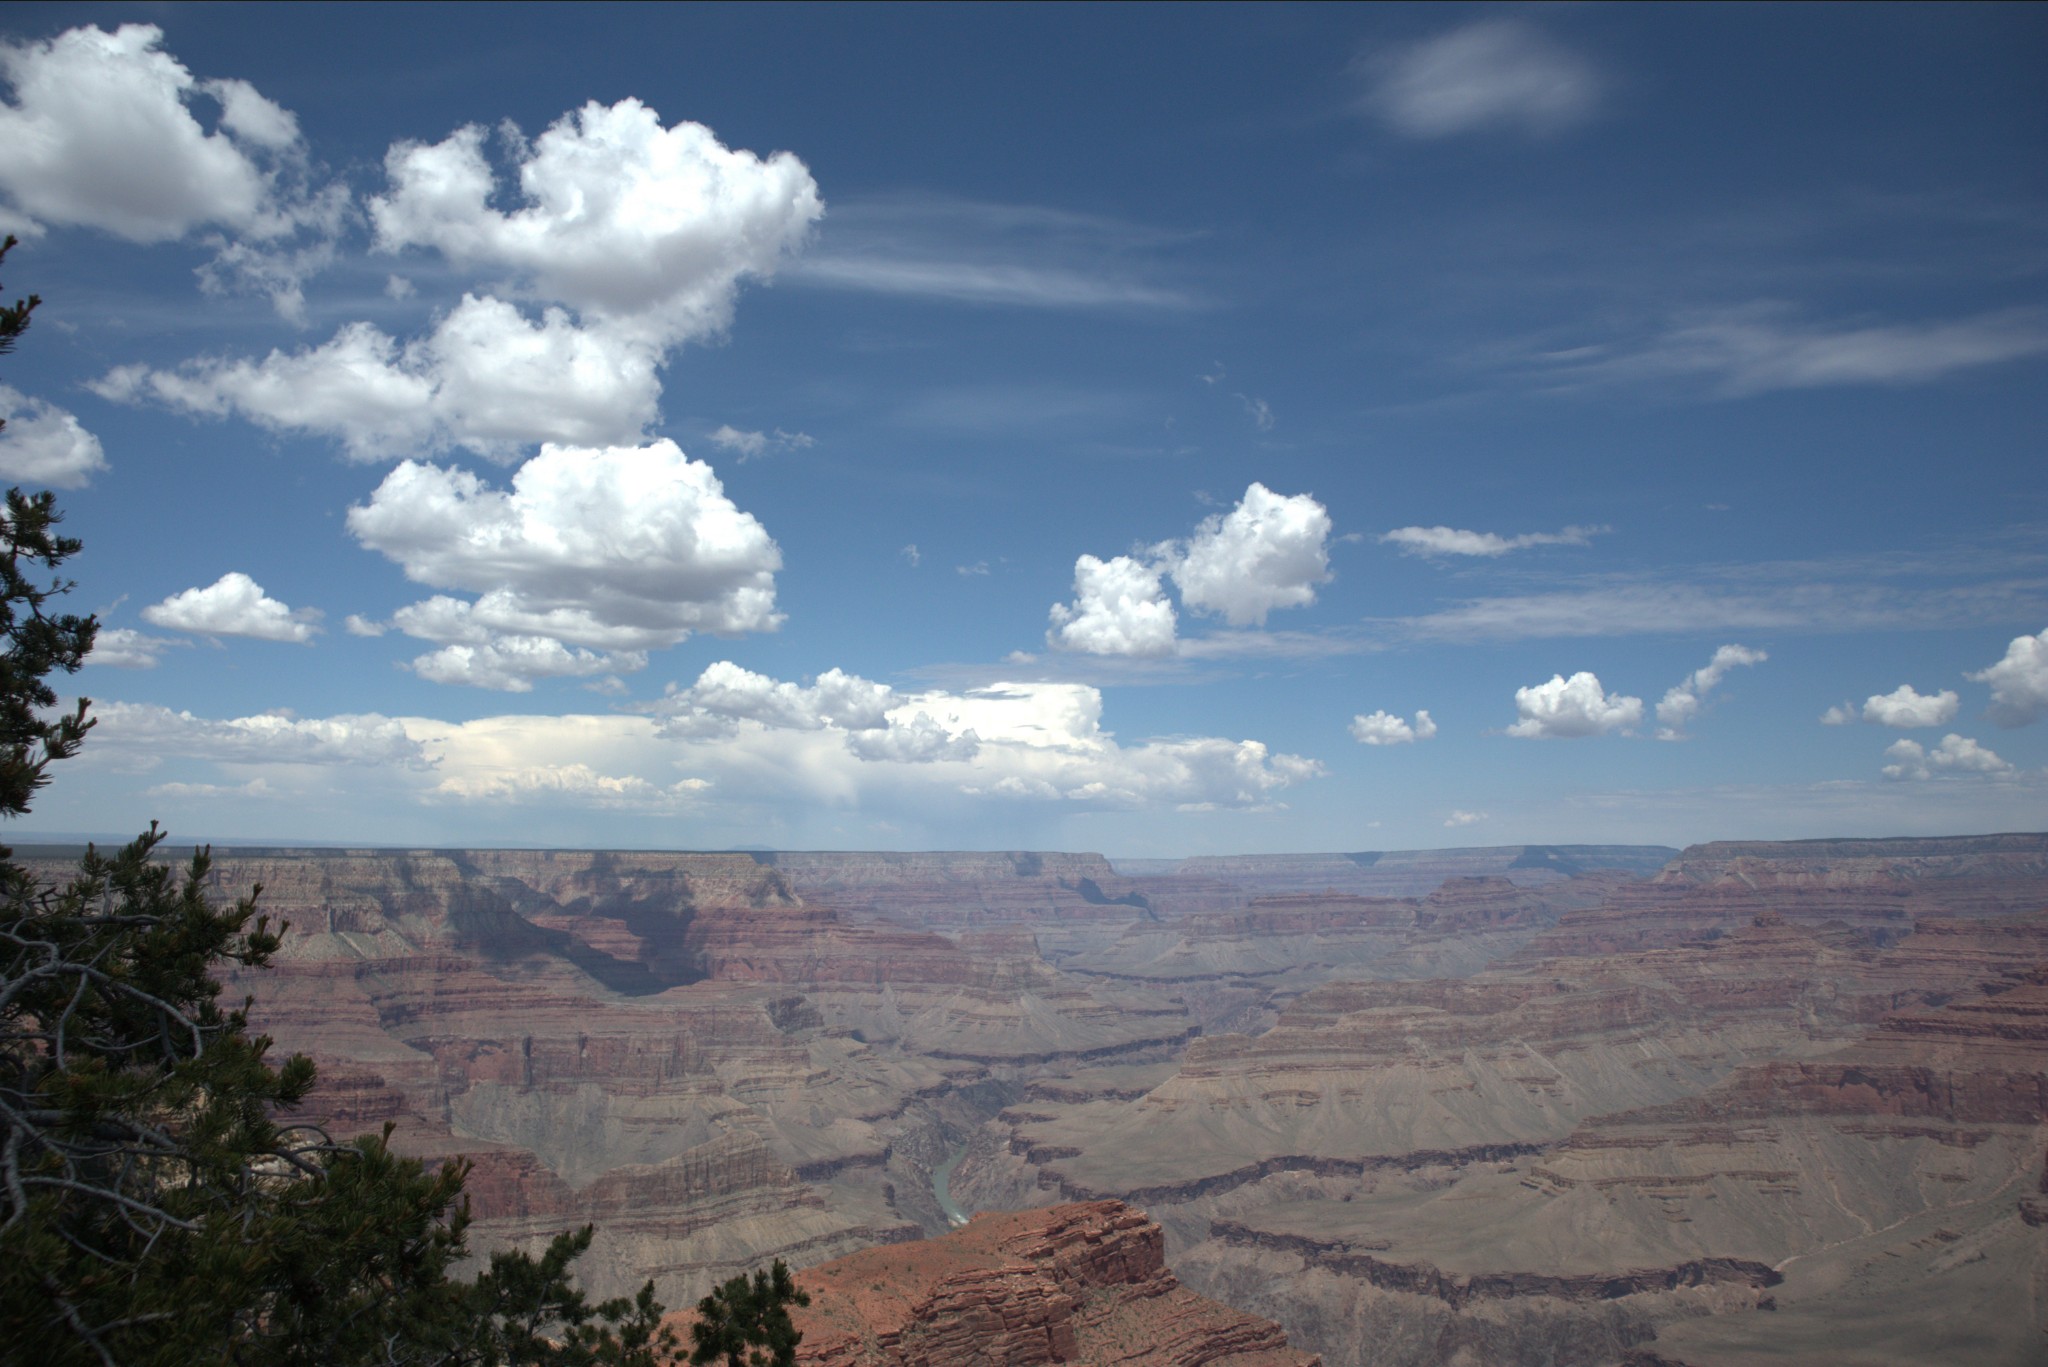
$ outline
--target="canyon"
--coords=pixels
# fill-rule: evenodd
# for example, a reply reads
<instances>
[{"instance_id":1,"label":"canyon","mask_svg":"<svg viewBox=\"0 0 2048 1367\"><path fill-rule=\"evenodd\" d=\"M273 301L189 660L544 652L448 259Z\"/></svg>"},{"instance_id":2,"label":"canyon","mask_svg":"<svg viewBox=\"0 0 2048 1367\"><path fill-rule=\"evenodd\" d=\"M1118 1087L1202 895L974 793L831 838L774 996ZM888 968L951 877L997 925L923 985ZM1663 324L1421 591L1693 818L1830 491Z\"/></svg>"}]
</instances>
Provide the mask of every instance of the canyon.
<instances>
[{"instance_id":1,"label":"canyon","mask_svg":"<svg viewBox=\"0 0 2048 1367\"><path fill-rule=\"evenodd\" d=\"M734 1274L783 1257L815 1288L801 1361L842 1364L990 1361L1356 1367L1373 1364L2036 1362L2048 1355L2048 835L1869 841L1529 847L1121 861L1091 854L252 849L216 851L212 888L290 923L275 963L228 982L278 1050L312 1055L322 1081L298 1117L342 1137L387 1125L407 1153L470 1159L474 1247L528 1246L587 1222L598 1232L579 1274L600 1295L652 1280L672 1308ZM68 851L18 850L45 879L61 878Z\"/></svg>"},{"instance_id":2,"label":"canyon","mask_svg":"<svg viewBox=\"0 0 2048 1367\"><path fill-rule=\"evenodd\" d=\"M1032 1367L1057 1363L1115 1363L1130 1367L1321 1367L1320 1358L1288 1348L1282 1328L1190 1292L1166 1269L1161 1227L1121 1202L1105 1201L978 1216L967 1225L932 1240L854 1253L799 1274L798 1283L811 1299L791 1316L801 1336L800 1361L820 1367ZM686 1342L691 1315L675 1320Z\"/></svg>"}]
</instances>

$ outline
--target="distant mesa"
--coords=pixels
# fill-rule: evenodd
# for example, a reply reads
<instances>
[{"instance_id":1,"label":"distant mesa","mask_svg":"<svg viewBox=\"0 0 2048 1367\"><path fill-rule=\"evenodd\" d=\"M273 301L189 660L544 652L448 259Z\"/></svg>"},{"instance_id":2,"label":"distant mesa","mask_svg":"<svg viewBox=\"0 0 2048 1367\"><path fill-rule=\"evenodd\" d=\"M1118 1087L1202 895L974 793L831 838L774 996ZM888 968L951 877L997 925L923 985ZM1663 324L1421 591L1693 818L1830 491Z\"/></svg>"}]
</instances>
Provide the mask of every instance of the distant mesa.
<instances>
[{"instance_id":1,"label":"distant mesa","mask_svg":"<svg viewBox=\"0 0 2048 1367\"><path fill-rule=\"evenodd\" d=\"M472 1160L473 1248L529 1247L588 1221L598 1230L578 1275L601 1298L653 1281L671 1308L779 1257L812 1287L803 1362L845 1367L1062 1362L1160 1367L1404 1367L2034 1362L2048 1336L2048 1005L2048 835L1920 839L1512 847L1124 861L1057 851L849 853L290 849L222 850L212 875L223 897L263 883L263 906L291 926L273 966L227 984L279 1049L313 1054L322 1079L301 1117L345 1136L391 1124L402 1152ZM16 855L55 878L70 852L37 848Z\"/></svg>"}]
</instances>

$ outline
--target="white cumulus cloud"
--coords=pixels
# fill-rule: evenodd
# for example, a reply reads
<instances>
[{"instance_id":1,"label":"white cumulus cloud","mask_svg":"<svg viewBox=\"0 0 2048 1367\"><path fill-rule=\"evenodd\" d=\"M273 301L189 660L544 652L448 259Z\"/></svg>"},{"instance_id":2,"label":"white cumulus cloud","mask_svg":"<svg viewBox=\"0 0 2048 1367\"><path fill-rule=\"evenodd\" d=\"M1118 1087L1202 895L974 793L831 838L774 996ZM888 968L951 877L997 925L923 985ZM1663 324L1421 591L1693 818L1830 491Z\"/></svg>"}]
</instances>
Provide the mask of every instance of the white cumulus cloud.
<instances>
[{"instance_id":1,"label":"white cumulus cloud","mask_svg":"<svg viewBox=\"0 0 2048 1367\"><path fill-rule=\"evenodd\" d=\"M1292 788L1323 772L1312 759L1272 752L1261 742L1200 735L1123 741L1103 725L1101 692L1074 684L1006 684L963 691L889 692L884 725L853 730L834 721L872 721L876 685L839 670L793 687L799 705L778 712L781 681L719 671L712 676L751 698L727 701L769 717L731 716L722 727L669 729L681 709L674 700L607 714L492 715L462 721L356 716L303 719L287 713L214 721L156 706L115 703L97 709L105 721L88 752L133 769L167 761L211 762L220 772L170 772L165 779L226 790L259 778L280 791L379 804L403 823L406 811L443 804L516 806L544 814L585 808L664 815L686 810L741 834L793 819L838 825L854 813L862 820L950 830L1011 827L1025 807L1047 817L1118 810L1271 809Z\"/></svg>"},{"instance_id":2,"label":"white cumulus cloud","mask_svg":"<svg viewBox=\"0 0 2048 1367\"><path fill-rule=\"evenodd\" d=\"M1900 739L1887 748L1885 755L1894 762L1884 766L1882 772L1887 778L1903 780L1926 780L1938 773L1981 774L2010 774L2015 767L1973 739L1950 733L1932 751L1909 739Z\"/></svg>"},{"instance_id":3,"label":"white cumulus cloud","mask_svg":"<svg viewBox=\"0 0 2048 1367\"><path fill-rule=\"evenodd\" d=\"M904 704L973 731L981 741L963 791L982 796L1124 808L1165 806L1188 809L1269 805L1281 789L1321 774L1322 765L1296 755L1272 754L1262 742L1208 737L1170 737L1123 746L1101 726L1101 693L1093 687L1069 684L999 684L960 695L937 693L910 696Z\"/></svg>"},{"instance_id":4,"label":"white cumulus cloud","mask_svg":"<svg viewBox=\"0 0 2048 1367\"><path fill-rule=\"evenodd\" d=\"M452 644L414 658L409 667L421 677L435 683L471 686L511 692L530 692L533 680L541 678L583 678L644 669L647 657L641 652L596 652L567 646L551 637L509 634L492 636L477 644Z\"/></svg>"},{"instance_id":5,"label":"white cumulus cloud","mask_svg":"<svg viewBox=\"0 0 2048 1367\"><path fill-rule=\"evenodd\" d=\"M1506 729L1508 735L1524 738L1580 738L1633 728L1642 721L1644 707L1641 698L1606 693L1596 675L1582 670L1568 678L1556 674L1548 683L1516 689L1515 700L1520 720Z\"/></svg>"},{"instance_id":6,"label":"white cumulus cloud","mask_svg":"<svg viewBox=\"0 0 2048 1367\"><path fill-rule=\"evenodd\" d=\"M127 628L103 628L97 632L92 650L83 661L85 665L135 669L155 668L160 662L165 650L177 647L188 647L190 643L176 639L153 636Z\"/></svg>"},{"instance_id":7,"label":"white cumulus cloud","mask_svg":"<svg viewBox=\"0 0 2048 1367\"><path fill-rule=\"evenodd\" d=\"M230 571L209 587L187 589L143 610L142 617L153 625L211 636L237 636L293 643L309 643L318 629L314 624L321 615L316 609L294 609L271 597L248 574Z\"/></svg>"},{"instance_id":8,"label":"white cumulus cloud","mask_svg":"<svg viewBox=\"0 0 2048 1367\"><path fill-rule=\"evenodd\" d=\"M371 461L461 447L493 460L510 460L536 442L595 445L634 441L657 414L659 350L633 339L577 325L561 308L546 309L537 324L510 302L467 294L429 333L402 345L369 322L347 323L325 344L292 352L273 350L262 361L206 359L167 370L125 365L92 384L95 392L114 401L154 400L189 413L218 417L237 415L271 430L337 438L350 459Z\"/></svg>"},{"instance_id":9,"label":"white cumulus cloud","mask_svg":"<svg viewBox=\"0 0 2048 1367\"><path fill-rule=\"evenodd\" d=\"M150 755L189 757L230 764L340 764L426 769L432 760L397 720L374 714L304 719L281 713L214 721L153 704L99 703L92 709L99 722L93 733L93 746L143 752Z\"/></svg>"},{"instance_id":10,"label":"white cumulus cloud","mask_svg":"<svg viewBox=\"0 0 2048 1367\"><path fill-rule=\"evenodd\" d=\"M477 771L449 772L436 789L437 794L465 801L509 805L533 805L560 802L603 810L662 811L691 806L712 784L702 779L686 779L664 786L635 775L609 775L579 761L554 765L510 764Z\"/></svg>"},{"instance_id":11,"label":"white cumulus cloud","mask_svg":"<svg viewBox=\"0 0 2048 1367\"><path fill-rule=\"evenodd\" d=\"M720 788L805 793L820 800L846 804L871 791L916 803L981 800L1049 802L1101 808L1264 806L1282 789L1322 773L1316 761L1270 752L1262 742L1175 736L1124 746L1101 726L1102 694L1090 686L1052 683L1000 684L956 694L940 691L905 694L833 669L806 686L777 680L719 661L688 688L676 687L647 710L659 717L659 734L686 748L693 769L711 769Z\"/></svg>"},{"instance_id":12,"label":"white cumulus cloud","mask_svg":"<svg viewBox=\"0 0 2048 1367\"><path fill-rule=\"evenodd\" d=\"M1495 558L1516 550L1539 546L1558 545L1584 546L1590 544L1590 537L1612 530L1604 526L1569 526L1556 533L1527 533L1513 536L1459 529L1439 525L1432 527L1413 526L1394 529L1379 538L1382 543L1393 544L1405 553L1430 557L1456 555Z\"/></svg>"},{"instance_id":13,"label":"white cumulus cloud","mask_svg":"<svg viewBox=\"0 0 2048 1367\"><path fill-rule=\"evenodd\" d=\"M10 387L0 385L0 452L0 479L65 489L84 487L94 473L107 468L100 439L82 426L73 414L39 399L29 399Z\"/></svg>"},{"instance_id":14,"label":"white cumulus cloud","mask_svg":"<svg viewBox=\"0 0 2048 1367\"><path fill-rule=\"evenodd\" d=\"M2038 634L2018 636L2011 641L2004 656L1985 670L1967 675L1970 681L1990 684L1992 691L1991 719L1999 725L2009 727L2025 725L2048 713L2048 629Z\"/></svg>"},{"instance_id":15,"label":"white cumulus cloud","mask_svg":"<svg viewBox=\"0 0 2048 1367\"><path fill-rule=\"evenodd\" d=\"M1655 710L1661 725L1658 736L1662 740L1680 740L1684 738L1684 729L1699 713L1706 694L1716 687L1732 668L1755 666L1769 658L1766 652L1739 645L1720 646L1707 664L1667 691Z\"/></svg>"},{"instance_id":16,"label":"white cumulus cloud","mask_svg":"<svg viewBox=\"0 0 2048 1367\"><path fill-rule=\"evenodd\" d=\"M722 449L733 452L742 464L774 451L807 449L815 444L814 438L804 432L791 432L778 428L771 433L757 430L740 430L726 423L708 434L709 441Z\"/></svg>"},{"instance_id":17,"label":"white cumulus cloud","mask_svg":"<svg viewBox=\"0 0 2048 1367\"><path fill-rule=\"evenodd\" d=\"M923 710L918 710L905 717L891 716L883 727L849 733L846 741L847 749L861 760L902 764L927 764L942 761L972 761L980 750L979 736L971 728L955 732Z\"/></svg>"},{"instance_id":18,"label":"white cumulus cloud","mask_svg":"<svg viewBox=\"0 0 2048 1367\"><path fill-rule=\"evenodd\" d=\"M391 192L369 204L379 246L390 251L427 246L460 266L512 272L510 298L468 292L423 334L403 341L364 321L347 323L324 344L251 358L211 357L168 369L120 366L93 386L104 398L155 401L195 414L242 417L270 429L332 437L356 460L412 457L458 448L508 462L541 443L592 446L637 442L657 415L661 369L670 346L724 329L743 278L770 276L822 210L807 170L786 152L766 159L727 149L698 124L664 129L652 111L629 99L609 108L593 104L565 116L530 146L517 140L517 206L493 207L507 195L487 157L483 130L466 127L438 145L399 144L387 156ZM238 278L279 296L332 253L325 241L294 253L226 244L210 278ZM251 130L278 130L236 90L232 117ZM341 208L330 193L299 216L332 223ZM799 432L762 438L794 447L810 440Z\"/></svg>"},{"instance_id":19,"label":"white cumulus cloud","mask_svg":"<svg viewBox=\"0 0 2048 1367\"><path fill-rule=\"evenodd\" d=\"M349 211L349 193L342 185L313 186L294 115L239 79L200 80L161 47L163 32L152 25L124 25L111 34L94 27L75 28L47 41L0 45L0 65L16 98L0 105L0 189L22 217L21 229L33 233L50 224L95 227L139 243L167 242L209 227L203 241L217 253L198 273L208 290L251 289L268 295L285 317L303 318L302 280L333 260L333 242ZM211 131L196 115L210 113Z\"/></svg>"},{"instance_id":20,"label":"white cumulus cloud","mask_svg":"<svg viewBox=\"0 0 2048 1367\"><path fill-rule=\"evenodd\" d=\"M239 798L267 798L275 795L275 790L261 777L239 785L225 785L205 783L169 782L151 786L144 794L151 798L179 801L198 799Z\"/></svg>"},{"instance_id":21,"label":"white cumulus cloud","mask_svg":"<svg viewBox=\"0 0 2048 1367\"><path fill-rule=\"evenodd\" d=\"M1071 603L1052 606L1047 641L1053 648L1105 655L1160 656L1174 653L1177 616L1161 585L1161 568L1123 555L1104 561L1086 553L1077 559L1075 570L1075 600Z\"/></svg>"},{"instance_id":22,"label":"white cumulus cloud","mask_svg":"<svg viewBox=\"0 0 2048 1367\"><path fill-rule=\"evenodd\" d=\"M1487 819L1488 813L1463 810L1453 810L1443 823L1446 828L1459 828L1479 823Z\"/></svg>"},{"instance_id":23,"label":"white cumulus cloud","mask_svg":"<svg viewBox=\"0 0 2048 1367\"><path fill-rule=\"evenodd\" d=\"M1205 518L1186 542L1162 548L1167 569L1180 592L1183 605L1195 612L1222 616L1231 626L1262 625L1273 609L1312 605L1317 586L1329 580L1328 549L1331 521L1325 508L1310 494L1279 496L1255 481L1231 511Z\"/></svg>"},{"instance_id":24,"label":"white cumulus cloud","mask_svg":"<svg viewBox=\"0 0 2048 1367\"><path fill-rule=\"evenodd\" d=\"M175 239L202 225L219 225L260 236L274 235L288 226L273 200L273 180L250 153L286 150L298 140L294 118L241 81L200 82L174 57L159 49L164 33L152 25L124 25L111 34L89 27L73 29L47 41L0 45L0 69L15 92L12 103L0 103L0 187L21 212L42 223L96 227L143 244ZM218 131L207 132L188 106L206 97L221 106Z\"/></svg>"},{"instance_id":25,"label":"white cumulus cloud","mask_svg":"<svg viewBox=\"0 0 2048 1367\"><path fill-rule=\"evenodd\" d=\"M385 164L391 191L369 203L379 247L393 251L414 246L431 247L459 266L518 272L541 297L567 303L589 318L630 325L636 332L668 343L713 334L727 326L742 279L771 276L785 257L799 249L824 206L803 162L785 151L763 158L724 146L708 127L684 121L664 128L658 113L630 97L608 107L592 102L561 117L529 145L517 148L517 194L502 184L486 153L487 131L468 125L438 144L402 143L390 148Z\"/></svg>"},{"instance_id":26,"label":"white cumulus cloud","mask_svg":"<svg viewBox=\"0 0 2048 1367\"><path fill-rule=\"evenodd\" d=\"M664 697L650 709L662 717L661 734L674 739L734 738L753 730L843 733L846 751L865 761L926 764L941 760L972 760L980 741L971 729L947 726L925 710L906 705L891 688L833 668L806 685L777 680L722 660L707 667L690 688L670 685Z\"/></svg>"},{"instance_id":27,"label":"white cumulus cloud","mask_svg":"<svg viewBox=\"0 0 2048 1367\"><path fill-rule=\"evenodd\" d=\"M396 561L414 582L481 595L472 603L439 595L398 614L395 624L415 637L475 645L497 634L544 636L598 651L640 651L674 645L695 631L726 633L775 630L782 618L773 605L781 552L757 519L734 506L708 465L690 459L670 440L645 446L596 449L548 446L515 473L509 490L493 489L472 473L409 461L393 469L365 504L350 508L347 526L362 544Z\"/></svg>"},{"instance_id":28,"label":"white cumulus cloud","mask_svg":"<svg viewBox=\"0 0 2048 1367\"><path fill-rule=\"evenodd\" d=\"M1361 743L1376 746L1404 744L1432 739L1437 733L1437 727L1427 710L1418 710L1412 723L1395 714L1378 709L1372 713L1354 716L1349 729L1354 738Z\"/></svg>"},{"instance_id":29,"label":"white cumulus cloud","mask_svg":"<svg viewBox=\"0 0 2048 1367\"><path fill-rule=\"evenodd\" d=\"M1405 134L1428 139L1494 127L1547 134L1587 118L1599 100L1601 81L1590 64L1531 25L1515 19L1486 19L1448 32L1366 66L1374 79L1367 104Z\"/></svg>"},{"instance_id":30,"label":"white cumulus cloud","mask_svg":"<svg viewBox=\"0 0 2048 1367\"><path fill-rule=\"evenodd\" d=\"M809 687L777 680L722 660L707 667L687 690L671 685L659 709L669 715L664 729L673 734L702 734L728 729L728 724L747 719L771 728L819 730L829 727L860 731L885 727L894 690L833 668L820 675Z\"/></svg>"},{"instance_id":31,"label":"white cumulus cloud","mask_svg":"<svg viewBox=\"0 0 2048 1367\"><path fill-rule=\"evenodd\" d=\"M1326 509L1311 495L1279 495L1254 481L1234 508L1205 518L1185 540L1167 540L1137 554L1102 559L1085 553L1076 560L1073 602L1052 606L1046 640L1051 648L1102 655L1157 657L1175 654L1184 644L1177 639L1178 615L1162 587L1169 578L1179 591L1182 607L1199 614L1222 616L1232 627L1262 625L1273 609L1312 605L1317 587L1330 579L1327 550L1332 525Z\"/></svg>"},{"instance_id":32,"label":"white cumulus cloud","mask_svg":"<svg viewBox=\"0 0 2048 1367\"><path fill-rule=\"evenodd\" d=\"M1865 721L1901 729L1940 726L1952 720L1959 710L1959 694L1949 689L1930 695L1921 695L1910 685L1902 685L1889 694L1870 696L1863 705L1862 716Z\"/></svg>"}]
</instances>

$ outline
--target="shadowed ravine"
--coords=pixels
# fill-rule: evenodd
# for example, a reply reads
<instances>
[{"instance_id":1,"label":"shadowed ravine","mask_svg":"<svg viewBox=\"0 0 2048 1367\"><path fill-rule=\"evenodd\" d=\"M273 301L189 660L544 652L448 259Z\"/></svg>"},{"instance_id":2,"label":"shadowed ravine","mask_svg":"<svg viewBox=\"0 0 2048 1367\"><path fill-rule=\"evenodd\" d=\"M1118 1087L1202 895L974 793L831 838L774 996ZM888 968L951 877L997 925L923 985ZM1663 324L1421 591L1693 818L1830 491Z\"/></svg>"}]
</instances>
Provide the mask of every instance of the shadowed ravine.
<instances>
[{"instance_id":1,"label":"shadowed ravine","mask_svg":"<svg viewBox=\"0 0 2048 1367\"><path fill-rule=\"evenodd\" d=\"M982 1212L1121 1199L1142 1209L1179 1291L1235 1308L1187 1353L1319 1354L1326 1365L1603 1362L1822 1363L1859 1352L1897 1361L2031 1361L2048 1321L2048 837L1700 847L1680 852L1571 847L1189 860L1125 875L1096 855L254 851L216 860L221 893L263 882L267 908L292 923L276 965L232 982L281 1049L313 1053L322 1079L305 1117L346 1135L392 1123L399 1146L428 1158L467 1154L478 1249L535 1242L587 1220L599 1230L583 1276L602 1295L652 1279L670 1306L776 1256L802 1269L854 1254L883 1261ZM1138 1293L1011 1276L992 1244L921 1291L967 1315L976 1295L1017 1297L1064 1325L1061 1296L1136 1307ZM1172 1336L1109 1312L1043 1334ZM1285 1351L1245 1326L1282 1325Z\"/></svg>"}]
</instances>

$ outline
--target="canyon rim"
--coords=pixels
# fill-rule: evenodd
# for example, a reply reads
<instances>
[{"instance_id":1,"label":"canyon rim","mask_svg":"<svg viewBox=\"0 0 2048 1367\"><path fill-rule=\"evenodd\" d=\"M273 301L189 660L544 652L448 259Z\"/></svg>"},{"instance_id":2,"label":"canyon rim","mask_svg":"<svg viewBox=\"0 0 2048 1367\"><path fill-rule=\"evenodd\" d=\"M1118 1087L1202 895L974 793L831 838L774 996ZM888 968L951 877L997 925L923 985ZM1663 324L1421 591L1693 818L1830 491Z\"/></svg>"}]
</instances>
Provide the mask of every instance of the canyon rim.
<instances>
[{"instance_id":1,"label":"canyon rim","mask_svg":"<svg viewBox=\"0 0 2048 1367\"><path fill-rule=\"evenodd\" d=\"M805 1349L815 1365L1085 1362L1150 1367L2030 1363L2048 1359L2048 466L2048 7L2037 5L232 6L69 0L0 10L0 230L13 309L0 348L0 483L62 504L66 610L97 619L89 654L28 669L95 724L4 837L45 886L151 821L217 855L208 892L291 923L270 965L226 984L278 1046L318 1060L306 1120L465 1170L479 1253L594 1227L578 1276L602 1295L652 1282L670 1309L779 1258L811 1289ZM9 1047L39 1070L38 1019Z\"/></svg>"},{"instance_id":2,"label":"canyon rim","mask_svg":"<svg viewBox=\"0 0 2048 1367\"><path fill-rule=\"evenodd\" d=\"M833 1295L808 1312L804 1362L965 1364L970 1323L1002 1362L1437 1364L2031 1361L2048 1329L2048 835L1640 847L1527 847L1194 859L1123 872L1102 856L1045 852L877 854L236 849L216 857L221 892L261 882L266 906L291 924L277 962L229 984L256 997L255 1024L322 1070L306 1116L342 1134L392 1123L399 1148L430 1159L467 1155L477 1247L527 1246L587 1221L599 1231L579 1275L605 1295L651 1278L671 1306L775 1257ZM64 852L22 850L53 873Z\"/></svg>"}]
</instances>

